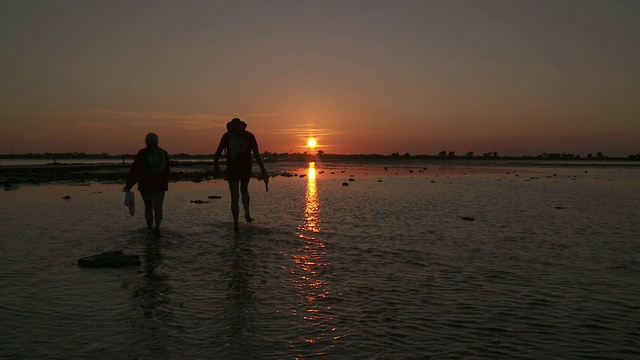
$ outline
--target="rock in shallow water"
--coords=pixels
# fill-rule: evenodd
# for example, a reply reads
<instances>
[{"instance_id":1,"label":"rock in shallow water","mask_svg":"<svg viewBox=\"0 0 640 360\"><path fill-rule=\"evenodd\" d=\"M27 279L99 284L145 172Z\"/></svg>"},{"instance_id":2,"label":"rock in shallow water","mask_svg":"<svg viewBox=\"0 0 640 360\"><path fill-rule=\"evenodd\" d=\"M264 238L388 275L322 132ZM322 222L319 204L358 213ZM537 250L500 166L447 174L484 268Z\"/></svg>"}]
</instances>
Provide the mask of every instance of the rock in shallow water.
<instances>
[{"instance_id":1,"label":"rock in shallow water","mask_svg":"<svg viewBox=\"0 0 640 360\"><path fill-rule=\"evenodd\" d=\"M199 200L192 200L189 202L197 204L205 204L210 203L209 201Z\"/></svg>"},{"instance_id":2,"label":"rock in shallow water","mask_svg":"<svg viewBox=\"0 0 640 360\"><path fill-rule=\"evenodd\" d=\"M89 268L115 268L140 265L140 255L129 255L125 254L121 251L113 251L111 252L104 252L100 254L81 258L78 261L78 266Z\"/></svg>"}]
</instances>

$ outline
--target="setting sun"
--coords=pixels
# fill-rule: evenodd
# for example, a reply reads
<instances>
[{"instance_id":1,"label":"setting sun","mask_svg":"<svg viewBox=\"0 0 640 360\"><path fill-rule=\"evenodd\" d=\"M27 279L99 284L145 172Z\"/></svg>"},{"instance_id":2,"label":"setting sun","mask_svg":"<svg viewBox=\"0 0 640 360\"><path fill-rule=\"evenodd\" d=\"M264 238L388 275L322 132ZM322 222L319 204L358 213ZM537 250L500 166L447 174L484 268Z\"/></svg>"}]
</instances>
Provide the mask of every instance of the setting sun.
<instances>
[{"instance_id":1,"label":"setting sun","mask_svg":"<svg viewBox=\"0 0 640 360\"><path fill-rule=\"evenodd\" d=\"M309 138L307 142L307 146L310 148L315 148L317 144L316 140L313 138Z\"/></svg>"}]
</instances>

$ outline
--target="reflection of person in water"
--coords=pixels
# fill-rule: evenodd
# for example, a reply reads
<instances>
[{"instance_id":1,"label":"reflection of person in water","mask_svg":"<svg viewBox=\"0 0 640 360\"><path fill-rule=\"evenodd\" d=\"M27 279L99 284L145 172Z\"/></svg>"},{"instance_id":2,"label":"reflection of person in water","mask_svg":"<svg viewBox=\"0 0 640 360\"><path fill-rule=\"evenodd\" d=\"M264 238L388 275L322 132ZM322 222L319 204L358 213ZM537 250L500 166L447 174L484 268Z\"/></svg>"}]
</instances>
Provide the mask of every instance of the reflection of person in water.
<instances>
[{"instance_id":1,"label":"reflection of person in water","mask_svg":"<svg viewBox=\"0 0 640 360\"><path fill-rule=\"evenodd\" d=\"M227 149L227 177L231 198L231 207L234 223L234 230L239 232L239 226L238 222L239 214L239 201L241 195L246 223L254 221L250 214L250 198L248 190L249 183L252 173L252 163L251 154L252 152L262 172L262 179L268 184L268 175L265 168L264 163L260 155L256 138L252 133L246 130L247 124L238 118L233 118L227 125L227 131L222 137L214 157L214 170L219 173L219 168L218 161L223 150Z\"/></svg>"},{"instance_id":2,"label":"reflection of person in water","mask_svg":"<svg viewBox=\"0 0 640 360\"><path fill-rule=\"evenodd\" d=\"M254 239L249 235L249 237L237 238L232 241L229 248L225 250L225 258L228 271L223 275L228 281L228 286L225 316L228 322L227 327L229 331L227 344L229 353L219 354L223 358L237 358L248 359L255 358L259 350L252 347L252 339L255 335L256 330L254 321L255 311L255 294L252 283L252 278L256 272L255 254L252 248Z\"/></svg>"},{"instance_id":3,"label":"reflection of person in water","mask_svg":"<svg viewBox=\"0 0 640 360\"><path fill-rule=\"evenodd\" d=\"M163 303L162 294L165 293L168 287L166 280L168 276L158 274L157 269L162 261L162 256L160 250L160 244L156 240L152 241L148 241L145 246L144 261L144 285L135 292L135 296L139 298L141 302L140 305L143 310L146 317L153 317L157 306Z\"/></svg>"},{"instance_id":4,"label":"reflection of person in water","mask_svg":"<svg viewBox=\"0 0 640 360\"><path fill-rule=\"evenodd\" d=\"M137 277L137 281L131 285L133 306L139 316L128 316L129 327L134 330L128 343L132 347L129 351L129 358L177 358L177 355L169 355L176 350L176 338L171 333L170 328L172 312L166 304L172 304L169 297L170 287L166 273L162 271L161 265L163 260L161 246L158 239L146 239L142 256L144 265Z\"/></svg>"}]
</instances>

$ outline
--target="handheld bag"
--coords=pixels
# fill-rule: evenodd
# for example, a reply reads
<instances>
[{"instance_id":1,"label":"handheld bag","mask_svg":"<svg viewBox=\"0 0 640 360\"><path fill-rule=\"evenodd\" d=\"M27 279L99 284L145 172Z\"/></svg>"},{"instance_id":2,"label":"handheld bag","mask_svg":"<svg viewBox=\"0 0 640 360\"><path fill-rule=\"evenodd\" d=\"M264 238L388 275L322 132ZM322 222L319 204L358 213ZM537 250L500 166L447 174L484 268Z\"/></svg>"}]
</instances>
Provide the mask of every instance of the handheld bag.
<instances>
[{"instance_id":1,"label":"handheld bag","mask_svg":"<svg viewBox=\"0 0 640 360\"><path fill-rule=\"evenodd\" d=\"M130 214L133 216L135 212L135 196L133 192L129 191L125 193L125 195L124 204L128 207Z\"/></svg>"}]
</instances>

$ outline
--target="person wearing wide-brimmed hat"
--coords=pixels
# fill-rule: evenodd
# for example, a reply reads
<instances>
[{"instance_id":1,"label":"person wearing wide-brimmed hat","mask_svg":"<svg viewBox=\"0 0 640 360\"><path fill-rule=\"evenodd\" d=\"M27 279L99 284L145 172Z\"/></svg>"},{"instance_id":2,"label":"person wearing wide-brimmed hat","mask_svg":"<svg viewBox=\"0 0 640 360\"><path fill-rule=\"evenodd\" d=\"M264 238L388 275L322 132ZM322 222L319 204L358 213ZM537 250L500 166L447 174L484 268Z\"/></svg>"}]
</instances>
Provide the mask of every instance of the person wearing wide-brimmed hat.
<instances>
[{"instance_id":1,"label":"person wearing wide-brimmed hat","mask_svg":"<svg viewBox=\"0 0 640 360\"><path fill-rule=\"evenodd\" d=\"M250 214L250 198L248 190L249 183L252 173L252 152L262 172L262 179L268 184L268 175L259 152L257 141L254 135L250 132L246 130L247 124L238 118L233 118L227 125L227 131L222 137L214 157L214 168L217 173L219 169L218 161L223 150L227 149L227 179L229 186L231 197L231 207L234 223L234 230L239 232L239 201L241 197L244 210L245 220L252 223L253 219Z\"/></svg>"}]
</instances>

